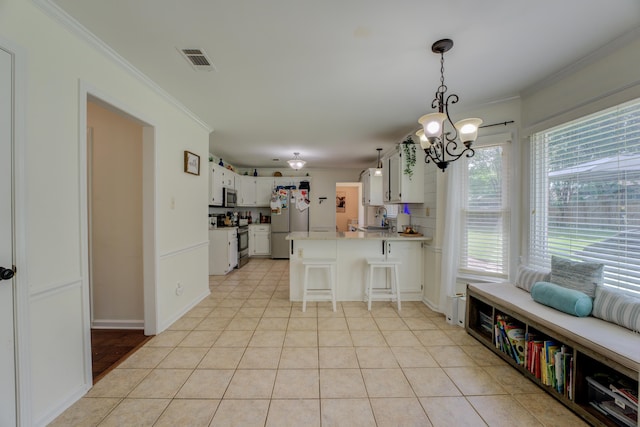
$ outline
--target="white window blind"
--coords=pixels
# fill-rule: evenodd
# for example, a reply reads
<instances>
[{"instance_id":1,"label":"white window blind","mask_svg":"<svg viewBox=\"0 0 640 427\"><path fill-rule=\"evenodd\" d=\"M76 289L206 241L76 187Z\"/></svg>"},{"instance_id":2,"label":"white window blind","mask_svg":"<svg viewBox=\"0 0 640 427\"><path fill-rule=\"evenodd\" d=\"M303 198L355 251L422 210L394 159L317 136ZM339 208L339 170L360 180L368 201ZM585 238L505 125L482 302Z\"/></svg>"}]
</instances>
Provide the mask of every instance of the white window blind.
<instances>
[{"instance_id":1,"label":"white window blind","mask_svg":"<svg viewBox=\"0 0 640 427\"><path fill-rule=\"evenodd\" d=\"M532 181L532 216L529 247L529 264L549 269L551 256L556 255L575 260L604 263L604 284L640 293L640 100L636 100L533 135L531 143Z\"/></svg>"},{"instance_id":2,"label":"white window blind","mask_svg":"<svg viewBox=\"0 0 640 427\"><path fill-rule=\"evenodd\" d=\"M509 145L506 141L500 144L475 148L475 156L466 160L467 166L464 171L462 195L461 234L460 273L504 278L508 277L510 222L509 195Z\"/></svg>"}]
</instances>

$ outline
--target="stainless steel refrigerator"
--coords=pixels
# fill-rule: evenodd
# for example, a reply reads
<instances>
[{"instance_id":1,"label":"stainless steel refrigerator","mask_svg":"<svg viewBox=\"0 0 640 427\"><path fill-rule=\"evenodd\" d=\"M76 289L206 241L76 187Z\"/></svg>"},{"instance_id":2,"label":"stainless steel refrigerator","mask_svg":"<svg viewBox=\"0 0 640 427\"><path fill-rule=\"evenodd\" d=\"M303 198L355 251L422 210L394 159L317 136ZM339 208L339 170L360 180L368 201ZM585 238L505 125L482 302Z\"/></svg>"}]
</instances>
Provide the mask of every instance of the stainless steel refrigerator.
<instances>
[{"instance_id":1,"label":"stainless steel refrigerator","mask_svg":"<svg viewBox=\"0 0 640 427\"><path fill-rule=\"evenodd\" d=\"M300 190L286 190L286 196L282 194L281 201L286 199L287 203L282 205L280 209L280 214L271 213L271 257L288 259L290 256L290 249L291 241L285 240L286 236L291 232L304 231L309 231L309 208L301 211L296 205L296 196Z\"/></svg>"}]
</instances>

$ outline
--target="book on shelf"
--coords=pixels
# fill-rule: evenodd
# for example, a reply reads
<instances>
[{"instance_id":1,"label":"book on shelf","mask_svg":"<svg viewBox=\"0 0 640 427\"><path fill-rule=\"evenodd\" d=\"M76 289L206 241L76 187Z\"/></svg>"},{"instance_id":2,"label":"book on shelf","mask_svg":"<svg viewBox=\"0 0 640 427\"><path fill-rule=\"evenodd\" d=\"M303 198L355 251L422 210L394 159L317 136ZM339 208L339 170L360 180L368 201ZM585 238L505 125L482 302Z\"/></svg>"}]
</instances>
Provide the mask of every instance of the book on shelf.
<instances>
[{"instance_id":1,"label":"book on shelf","mask_svg":"<svg viewBox=\"0 0 640 427\"><path fill-rule=\"evenodd\" d=\"M496 340L496 348L508 355L520 365L524 364L525 343L524 336L524 328L520 324L515 322L506 315L498 314L496 317L496 322L494 327Z\"/></svg>"},{"instance_id":2,"label":"book on shelf","mask_svg":"<svg viewBox=\"0 0 640 427\"><path fill-rule=\"evenodd\" d=\"M525 350L524 367L544 385L552 387L559 393L572 400L572 391L573 377L572 373L573 363L573 354L570 348L564 345L558 344L551 340L539 340L536 333L527 333L525 340Z\"/></svg>"},{"instance_id":3,"label":"book on shelf","mask_svg":"<svg viewBox=\"0 0 640 427\"><path fill-rule=\"evenodd\" d=\"M628 407L623 408L615 403L615 401L611 400L607 400L600 402L598 402L598 406L602 409L608 414L621 421L626 425L631 426L637 425L638 416L637 412Z\"/></svg>"},{"instance_id":4,"label":"book on shelf","mask_svg":"<svg viewBox=\"0 0 640 427\"><path fill-rule=\"evenodd\" d=\"M621 383L619 380L618 382L609 384L610 390L614 392L614 393L635 404L637 410L638 400L638 394L637 387L634 389L632 384Z\"/></svg>"}]
</instances>

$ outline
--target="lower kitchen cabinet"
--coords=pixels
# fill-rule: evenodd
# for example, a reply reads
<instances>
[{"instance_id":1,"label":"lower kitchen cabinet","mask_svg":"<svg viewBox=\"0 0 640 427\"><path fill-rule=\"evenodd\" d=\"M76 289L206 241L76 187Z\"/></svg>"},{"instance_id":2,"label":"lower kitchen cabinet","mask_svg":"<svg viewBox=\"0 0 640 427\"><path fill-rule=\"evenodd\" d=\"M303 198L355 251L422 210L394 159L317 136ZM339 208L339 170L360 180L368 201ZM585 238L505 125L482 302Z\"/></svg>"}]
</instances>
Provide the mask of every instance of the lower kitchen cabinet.
<instances>
[{"instance_id":1,"label":"lower kitchen cabinet","mask_svg":"<svg viewBox=\"0 0 640 427\"><path fill-rule=\"evenodd\" d=\"M237 227L228 227L230 228L209 229L209 275L225 275L234 269L238 264L238 252Z\"/></svg>"},{"instance_id":2,"label":"lower kitchen cabinet","mask_svg":"<svg viewBox=\"0 0 640 427\"><path fill-rule=\"evenodd\" d=\"M422 298L422 242L393 241L387 241L387 258L396 258L402 260L402 264L399 270L399 279L402 298L409 300L416 298Z\"/></svg>"},{"instance_id":3,"label":"lower kitchen cabinet","mask_svg":"<svg viewBox=\"0 0 640 427\"><path fill-rule=\"evenodd\" d=\"M399 271L400 292L403 301L423 301L422 284L422 263L423 241L430 239L393 237L386 240L373 237L366 237L367 233L351 233L352 238L338 236L346 233L335 233L336 237L332 239L329 233L308 233L318 237L293 238L292 252L290 256L290 301L301 301L304 272L303 259L308 258L328 258L337 260L336 277L338 301L363 301L365 286L368 276L367 258L397 258L401 260ZM383 270L375 270L374 287L390 286L390 279ZM310 279L310 288L323 288L323 276L314 276ZM363 235L358 239L357 234Z\"/></svg>"},{"instance_id":4,"label":"lower kitchen cabinet","mask_svg":"<svg viewBox=\"0 0 640 427\"><path fill-rule=\"evenodd\" d=\"M271 233L270 225L266 224L249 225L249 256L267 256L271 255L270 235Z\"/></svg>"}]
</instances>

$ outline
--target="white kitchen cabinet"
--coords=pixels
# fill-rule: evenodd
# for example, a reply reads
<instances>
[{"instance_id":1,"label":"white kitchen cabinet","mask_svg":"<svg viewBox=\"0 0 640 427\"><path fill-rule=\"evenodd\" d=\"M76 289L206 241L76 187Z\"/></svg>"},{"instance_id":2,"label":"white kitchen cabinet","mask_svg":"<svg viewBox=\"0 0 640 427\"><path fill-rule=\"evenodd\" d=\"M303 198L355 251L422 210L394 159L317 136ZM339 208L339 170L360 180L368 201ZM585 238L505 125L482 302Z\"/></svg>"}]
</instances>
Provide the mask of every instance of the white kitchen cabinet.
<instances>
[{"instance_id":1,"label":"white kitchen cabinet","mask_svg":"<svg viewBox=\"0 0 640 427\"><path fill-rule=\"evenodd\" d=\"M228 169L224 168L223 169L223 177L222 175L223 183L223 187L228 188L234 189L236 188L236 184L235 183L238 176L236 173Z\"/></svg>"},{"instance_id":2,"label":"white kitchen cabinet","mask_svg":"<svg viewBox=\"0 0 640 427\"><path fill-rule=\"evenodd\" d=\"M270 207L271 197L272 192L274 188L274 177L257 177L256 188L256 206L261 207Z\"/></svg>"},{"instance_id":3,"label":"white kitchen cabinet","mask_svg":"<svg viewBox=\"0 0 640 427\"><path fill-rule=\"evenodd\" d=\"M337 262L336 274L337 282L337 301L363 301L365 284L368 278L367 258L397 258L401 260L399 268L399 281L402 301L423 301L422 286L422 240L412 240L408 238L392 238L388 240L366 238L366 233L362 233L361 237L342 237L335 233L335 239L330 238L330 233L319 233L318 238L302 239L293 239L293 251L289 258L290 274L290 301L302 301L302 285L304 274L304 267L302 263L305 258L335 258ZM390 286L390 278L385 271L378 269L374 272L374 287L379 288ZM321 288L325 282L321 276L315 276L310 279L310 287Z\"/></svg>"},{"instance_id":4,"label":"white kitchen cabinet","mask_svg":"<svg viewBox=\"0 0 640 427\"><path fill-rule=\"evenodd\" d=\"M257 184L257 178L252 176L242 175L237 175L235 180L236 184L236 189L238 196L238 206L256 206Z\"/></svg>"},{"instance_id":5,"label":"white kitchen cabinet","mask_svg":"<svg viewBox=\"0 0 640 427\"><path fill-rule=\"evenodd\" d=\"M217 165L212 164L214 163L209 163L209 173L210 177L209 186L209 206L222 206L223 202L224 172L226 169L224 167Z\"/></svg>"},{"instance_id":6,"label":"white kitchen cabinet","mask_svg":"<svg viewBox=\"0 0 640 427\"><path fill-rule=\"evenodd\" d=\"M400 259L402 263L399 269L399 277L401 296L404 299L411 300L417 296L421 296L423 287L422 282L422 242L400 241L386 241L387 248L386 253L387 258L395 258Z\"/></svg>"},{"instance_id":7,"label":"white kitchen cabinet","mask_svg":"<svg viewBox=\"0 0 640 427\"><path fill-rule=\"evenodd\" d=\"M379 206L383 205L383 177L380 169L373 168L369 168L361 174L363 205L368 206ZM380 171L378 175L376 175L376 171Z\"/></svg>"},{"instance_id":8,"label":"white kitchen cabinet","mask_svg":"<svg viewBox=\"0 0 640 427\"><path fill-rule=\"evenodd\" d=\"M227 227L229 228L209 229L209 275L225 275L234 269L238 264L238 252L237 231L237 227Z\"/></svg>"},{"instance_id":9,"label":"white kitchen cabinet","mask_svg":"<svg viewBox=\"0 0 640 427\"><path fill-rule=\"evenodd\" d=\"M249 226L249 256L269 256L271 253L271 247L270 242L271 232L270 225L266 224L253 224Z\"/></svg>"},{"instance_id":10,"label":"white kitchen cabinet","mask_svg":"<svg viewBox=\"0 0 640 427\"><path fill-rule=\"evenodd\" d=\"M424 203L424 163L422 150L419 145L415 147L416 151L415 155L416 159L415 164L412 166L413 174L410 176L404 172L407 167L407 160L404 151L403 144L398 144L395 149L390 155L386 156L383 162L383 199L384 203Z\"/></svg>"}]
</instances>

